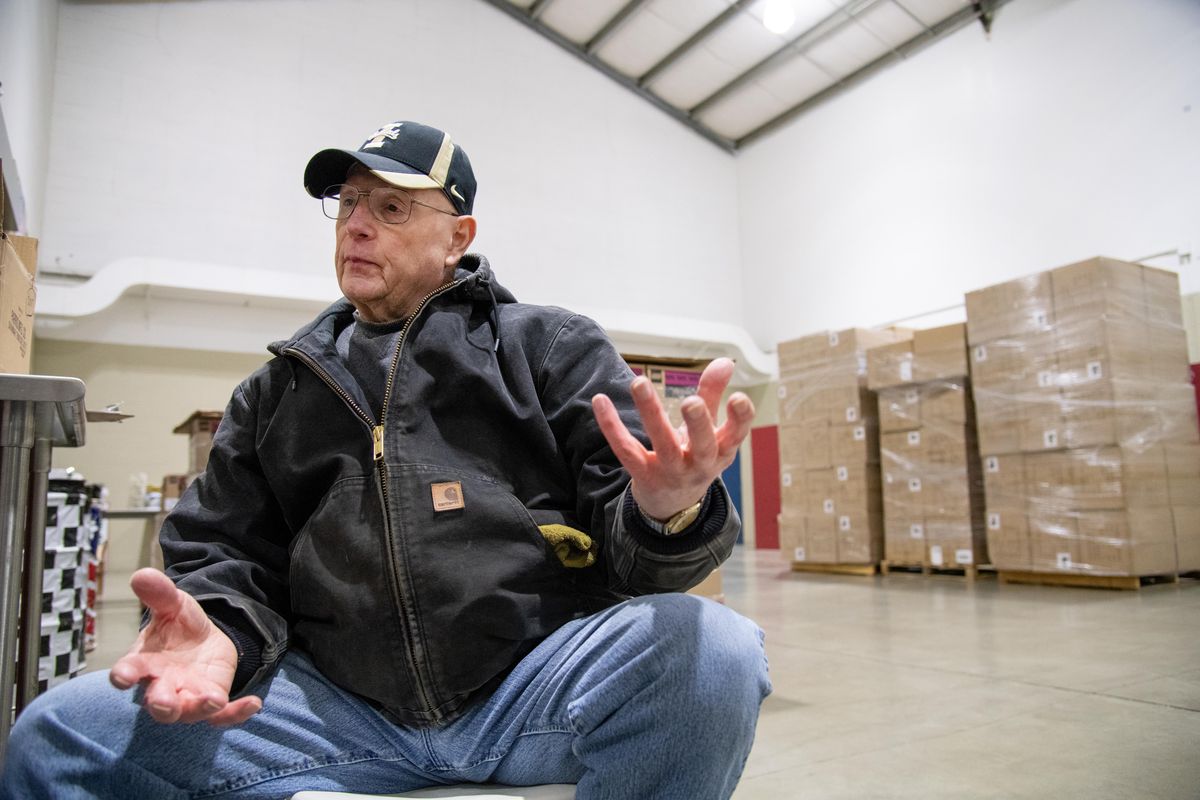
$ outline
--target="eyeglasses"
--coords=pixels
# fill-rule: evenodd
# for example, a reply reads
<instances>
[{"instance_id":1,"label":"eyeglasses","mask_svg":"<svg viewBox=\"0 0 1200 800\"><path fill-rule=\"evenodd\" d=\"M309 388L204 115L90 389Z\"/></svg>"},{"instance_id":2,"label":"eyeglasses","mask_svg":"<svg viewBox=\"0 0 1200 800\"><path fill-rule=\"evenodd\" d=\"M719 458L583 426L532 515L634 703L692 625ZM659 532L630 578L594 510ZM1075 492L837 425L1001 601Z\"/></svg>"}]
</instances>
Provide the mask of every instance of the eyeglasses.
<instances>
[{"instance_id":1,"label":"eyeglasses","mask_svg":"<svg viewBox=\"0 0 1200 800\"><path fill-rule=\"evenodd\" d=\"M407 221L411 215L413 205L420 205L450 216L459 216L456 212L447 211L416 200L407 192L401 189L389 187L377 187L367 192L348 184L332 185L325 190L321 199L323 214L329 218L336 220L346 220L351 216L360 198L365 195L371 212L378 221L388 224L401 224Z\"/></svg>"}]
</instances>

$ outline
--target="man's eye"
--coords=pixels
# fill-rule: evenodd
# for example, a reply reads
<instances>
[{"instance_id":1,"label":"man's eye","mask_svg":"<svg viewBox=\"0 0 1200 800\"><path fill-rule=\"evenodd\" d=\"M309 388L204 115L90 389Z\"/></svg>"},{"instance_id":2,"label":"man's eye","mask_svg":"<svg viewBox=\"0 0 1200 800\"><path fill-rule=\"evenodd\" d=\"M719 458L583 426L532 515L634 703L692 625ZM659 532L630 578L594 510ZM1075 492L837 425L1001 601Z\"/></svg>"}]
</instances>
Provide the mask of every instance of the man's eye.
<instances>
[{"instance_id":1,"label":"man's eye","mask_svg":"<svg viewBox=\"0 0 1200 800\"><path fill-rule=\"evenodd\" d=\"M395 201L390 201L384 206L384 210L389 213L398 214L403 212L404 208L401 204Z\"/></svg>"},{"instance_id":2,"label":"man's eye","mask_svg":"<svg viewBox=\"0 0 1200 800\"><path fill-rule=\"evenodd\" d=\"M352 195L342 194L339 199L339 204L341 208L350 208L355 204L357 197L356 195Z\"/></svg>"}]
</instances>

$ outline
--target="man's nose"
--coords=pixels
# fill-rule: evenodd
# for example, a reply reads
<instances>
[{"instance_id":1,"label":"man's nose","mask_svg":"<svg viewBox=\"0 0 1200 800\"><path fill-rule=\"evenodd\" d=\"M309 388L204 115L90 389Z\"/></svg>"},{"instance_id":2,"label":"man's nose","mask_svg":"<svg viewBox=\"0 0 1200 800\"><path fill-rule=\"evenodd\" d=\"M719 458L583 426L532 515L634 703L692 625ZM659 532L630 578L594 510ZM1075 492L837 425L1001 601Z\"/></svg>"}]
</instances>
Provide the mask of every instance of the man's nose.
<instances>
[{"instance_id":1,"label":"man's nose","mask_svg":"<svg viewBox=\"0 0 1200 800\"><path fill-rule=\"evenodd\" d=\"M355 235L368 235L374 232L376 221L369 207L369 198L365 196L360 196L351 213L345 220L344 224L348 231Z\"/></svg>"}]
</instances>

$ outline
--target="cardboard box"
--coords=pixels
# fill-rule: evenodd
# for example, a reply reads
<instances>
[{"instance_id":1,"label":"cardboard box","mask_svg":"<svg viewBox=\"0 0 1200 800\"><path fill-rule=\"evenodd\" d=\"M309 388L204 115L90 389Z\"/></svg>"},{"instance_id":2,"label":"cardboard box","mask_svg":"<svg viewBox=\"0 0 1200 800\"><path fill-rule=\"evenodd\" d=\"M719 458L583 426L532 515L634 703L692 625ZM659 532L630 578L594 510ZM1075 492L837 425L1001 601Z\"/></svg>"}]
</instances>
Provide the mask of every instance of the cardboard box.
<instances>
[{"instance_id":1,"label":"cardboard box","mask_svg":"<svg viewBox=\"0 0 1200 800\"><path fill-rule=\"evenodd\" d=\"M927 427L948 425L961 426L970 425L974 430L975 420L973 404L970 390L965 381L955 381L947 379L943 379L920 385L920 404L923 424Z\"/></svg>"},{"instance_id":2,"label":"cardboard box","mask_svg":"<svg viewBox=\"0 0 1200 800\"><path fill-rule=\"evenodd\" d=\"M1026 505L1025 455L1019 453L985 456L982 458L987 510L1009 509L1024 512Z\"/></svg>"},{"instance_id":3,"label":"cardboard box","mask_svg":"<svg viewBox=\"0 0 1200 800\"><path fill-rule=\"evenodd\" d=\"M825 468L832 466L831 443L831 428L827 419L822 418L817 420L808 420L803 423L801 429L803 433L803 460L807 469Z\"/></svg>"},{"instance_id":4,"label":"cardboard box","mask_svg":"<svg viewBox=\"0 0 1200 800\"><path fill-rule=\"evenodd\" d=\"M0 331L0 372L28 375L31 363L36 292L37 239L6 234L0 244L0 317L3 321Z\"/></svg>"},{"instance_id":5,"label":"cardboard box","mask_svg":"<svg viewBox=\"0 0 1200 800\"><path fill-rule=\"evenodd\" d=\"M872 418L865 422L854 425L839 425L828 427L831 460L833 464L845 463L876 464L880 461L879 444L879 430L877 422Z\"/></svg>"},{"instance_id":6,"label":"cardboard box","mask_svg":"<svg viewBox=\"0 0 1200 800\"><path fill-rule=\"evenodd\" d=\"M1143 266L1141 270L1143 289L1146 302L1146 320L1154 328L1162 327L1174 329L1182 329L1184 325L1179 277L1176 272Z\"/></svg>"},{"instance_id":7,"label":"cardboard box","mask_svg":"<svg viewBox=\"0 0 1200 800\"><path fill-rule=\"evenodd\" d=\"M1080 512L1076 519L1081 545L1082 564L1079 569L1091 574L1132 576L1174 574L1178 567L1173 518L1170 508L1143 508L1139 509L1113 510Z\"/></svg>"},{"instance_id":8,"label":"cardboard box","mask_svg":"<svg viewBox=\"0 0 1200 800\"><path fill-rule=\"evenodd\" d=\"M780 540L781 554L785 563L807 561L807 547L806 516L802 513L785 510L777 517Z\"/></svg>"},{"instance_id":9,"label":"cardboard box","mask_svg":"<svg viewBox=\"0 0 1200 800\"><path fill-rule=\"evenodd\" d=\"M1171 506L1200 506L1200 444L1182 442L1168 442L1163 447L1168 483L1168 493Z\"/></svg>"},{"instance_id":10,"label":"cardboard box","mask_svg":"<svg viewBox=\"0 0 1200 800\"><path fill-rule=\"evenodd\" d=\"M915 377L913 341L902 341L870 348L867 352L868 372L868 387L874 390L885 389L914 382Z\"/></svg>"},{"instance_id":11,"label":"cardboard box","mask_svg":"<svg viewBox=\"0 0 1200 800\"><path fill-rule=\"evenodd\" d=\"M882 513L856 511L844 514L839 514L837 520L837 563L847 564L876 563L880 560L883 550L883 520Z\"/></svg>"},{"instance_id":12,"label":"cardboard box","mask_svg":"<svg viewBox=\"0 0 1200 800\"><path fill-rule=\"evenodd\" d=\"M999 570L1027 571L1032 568L1030 540L1024 514L1017 513L1010 515L1006 514L996 519L997 527L993 530L990 526L987 531L987 544L989 557L993 565Z\"/></svg>"},{"instance_id":13,"label":"cardboard box","mask_svg":"<svg viewBox=\"0 0 1200 800\"><path fill-rule=\"evenodd\" d=\"M967 355L966 324L959 323L931 329L915 331L913 340L914 370L915 380L920 383L964 377L970 373Z\"/></svg>"},{"instance_id":14,"label":"cardboard box","mask_svg":"<svg viewBox=\"0 0 1200 800\"><path fill-rule=\"evenodd\" d=\"M916 387L909 386L882 390L878 394L878 410L880 431L885 433L919 428L921 424L921 391Z\"/></svg>"},{"instance_id":15,"label":"cardboard box","mask_svg":"<svg viewBox=\"0 0 1200 800\"><path fill-rule=\"evenodd\" d=\"M189 438L189 473L201 473L205 471L214 436L224 412L199 410L194 412L183 422L174 428L173 432L179 434L187 434Z\"/></svg>"},{"instance_id":16,"label":"cardboard box","mask_svg":"<svg viewBox=\"0 0 1200 800\"><path fill-rule=\"evenodd\" d=\"M1056 320L1061 324L1066 319L1126 319L1143 320L1147 317L1143 284L1143 269L1140 265L1102 257L1098 257L1054 269L1049 272L1052 288Z\"/></svg>"},{"instance_id":17,"label":"cardboard box","mask_svg":"<svg viewBox=\"0 0 1200 800\"><path fill-rule=\"evenodd\" d=\"M1149 326L1142 320L1092 318L1060 324L1056 332L1058 383L1064 387L1075 387L1106 379L1133 380L1143 381L1150 379L1153 360L1146 357L1150 349Z\"/></svg>"},{"instance_id":18,"label":"cardboard box","mask_svg":"<svg viewBox=\"0 0 1200 800\"><path fill-rule=\"evenodd\" d=\"M1188 505L1171 507L1174 524L1178 568L1181 573L1195 572L1200 571L1200 505Z\"/></svg>"},{"instance_id":19,"label":"cardboard box","mask_svg":"<svg viewBox=\"0 0 1200 800\"><path fill-rule=\"evenodd\" d=\"M1027 516L1031 546L1031 566L1034 571L1074 573L1085 572L1082 549L1076 525L1075 515L1070 513L1040 509L1035 513L1031 512Z\"/></svg>"},{"instance_id":20,"label":"cardboard box","mask_svg":"<svg viewBox=\"0 0 1200 800\"><path fill-rule=\"evenodd\" d=\"M817 515L809 514L806 518L805 524L807 533L807 561L815 563L840 563L838 557L838 530L837 517L832 515Z\"/></svg>"},{"instance_id":21,"label":"cardboard box","mask_svg":"<svg viewBox=\"0 0 1200 800\"><path fill-rule=\"evenodd\" d=\"M968 343L973 346L980 343L991 342L1015 335L1048 330L1053 326L1053 293L1049 273L1039 273L967 293L965 297Z\"/></svg>"}]
</instances>

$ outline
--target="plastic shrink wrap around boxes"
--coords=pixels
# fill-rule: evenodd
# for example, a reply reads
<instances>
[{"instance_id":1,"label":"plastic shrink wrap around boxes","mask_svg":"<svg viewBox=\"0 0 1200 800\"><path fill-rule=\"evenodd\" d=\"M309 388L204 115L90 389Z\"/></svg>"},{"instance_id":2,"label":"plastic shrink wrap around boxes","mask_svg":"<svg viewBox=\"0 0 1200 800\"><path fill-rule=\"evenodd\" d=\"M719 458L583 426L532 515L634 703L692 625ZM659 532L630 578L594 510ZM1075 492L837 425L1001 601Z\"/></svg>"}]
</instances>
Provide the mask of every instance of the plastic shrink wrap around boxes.
<instances>
[{"instance_id":1,"label":"plastic shrink wrap around boxes","mask_svg":"<svg viewBox=\"0 0 1200 800\"><path fill-rule=\"evenodd\" d=\"M875 394L867 388L867 350L871 347L896 342L911 336L911 332L897 329L870 330L856 328L815 334L778 344L780 383L778 389L781 502L780 545L785 561L830 564L874 564L882 557L882 499L879 466L879 421Z\"/></svg>"},{"instance_id":2,"label":"plastic shrink wrap around boxes","mask_svg":"<svg viewBox=\"0 0 1200 800\"><path fill-rule=\"evenodd\" d=\"M1159 575L1200 570L1200 433L1188 363L1178 279L1174 273L1105 258L1095 258L969 293L966 297L969 352L986 495L986 529L992 562L1001 570L1127 576Z\"/></svg>"},{"instance_id":3,"label":"plastic shrink wrap around boxes","mask_svg":"<svg viewBox=\"0 0 1200 800\"><path fill-rule=\"evenodd\" d=\"M959 568L988 563L984 522L983 484L968 375L965 326L960 324L914 332L912 340L868 350L869 387L878 390L881 442L880 446L884 516L884 552L888 563L943 568Z\"/></svg>"}]
</instances>

